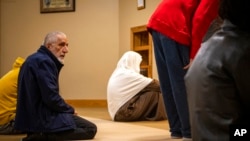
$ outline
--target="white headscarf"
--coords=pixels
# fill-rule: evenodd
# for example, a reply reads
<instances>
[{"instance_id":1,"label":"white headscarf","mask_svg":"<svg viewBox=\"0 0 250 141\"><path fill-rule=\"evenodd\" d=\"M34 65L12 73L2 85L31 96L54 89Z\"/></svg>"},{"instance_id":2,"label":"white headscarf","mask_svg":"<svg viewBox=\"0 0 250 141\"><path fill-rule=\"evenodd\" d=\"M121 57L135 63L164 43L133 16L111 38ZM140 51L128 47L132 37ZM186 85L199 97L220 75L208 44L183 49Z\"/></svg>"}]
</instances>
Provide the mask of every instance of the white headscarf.
<instances>
[{"instance_id":1,"label":"white headscarf","mask_svg":"<svg viewBox=\"0 0 250 141\"><path fill-rule=\"evenodd\" d=\"M146 77L141 74L140 73L140 64L142 60L142 58L140 54L136 52L132 51L127 51L120 59L117 64L116 68L112 74L109 80L107 88L107 93L108 107L109 113L113 121L116 113L123 104L124 104L144 88L150 83L151 83L152 79Z\"/></svg>"}]
</instances>

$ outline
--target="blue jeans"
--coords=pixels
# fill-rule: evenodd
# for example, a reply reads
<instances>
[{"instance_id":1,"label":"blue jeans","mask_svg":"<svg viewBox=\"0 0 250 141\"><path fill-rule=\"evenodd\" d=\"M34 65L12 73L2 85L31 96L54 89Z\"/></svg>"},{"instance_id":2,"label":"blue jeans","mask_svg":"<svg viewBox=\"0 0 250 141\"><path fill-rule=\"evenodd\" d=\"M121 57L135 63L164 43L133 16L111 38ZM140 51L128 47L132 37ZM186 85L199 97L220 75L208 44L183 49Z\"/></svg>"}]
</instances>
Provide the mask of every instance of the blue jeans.
<instances>
[{"instance_id":1,"label":"blue jeans","mask_svg":"<svg viewBox=\"0 0 250 141\"><path fill-rule=\"evenodd\" d=\"M156 31L152 30L152 35L153 39L155 56L158 73L159 80L167 114L168 116L168 120L170 128L171 136L177 136L189 138L191 137L191 133L189 115L186 90L184 81L184 77L187 71L182 68L189 63L189 53L190 48L186 46L182 45L171 39Z\"/></svg>"}]
</instances>

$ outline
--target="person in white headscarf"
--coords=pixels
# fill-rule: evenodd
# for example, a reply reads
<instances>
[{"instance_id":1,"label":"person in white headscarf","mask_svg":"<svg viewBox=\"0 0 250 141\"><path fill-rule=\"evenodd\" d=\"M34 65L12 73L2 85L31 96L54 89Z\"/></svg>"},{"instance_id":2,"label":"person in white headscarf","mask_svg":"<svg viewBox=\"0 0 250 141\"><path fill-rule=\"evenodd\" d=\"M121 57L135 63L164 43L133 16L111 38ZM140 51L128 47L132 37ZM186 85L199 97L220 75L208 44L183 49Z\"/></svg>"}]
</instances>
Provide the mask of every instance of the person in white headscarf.
<instances>
[{"instance_id":1,"label":"person in white headscarf","mask_svg":"<svg viewBox=\"0 0 250 141\"><path fill-rule=\"evenodd\" d=\"M154 120L163 120L167 119L162 96L158 80L146 77L140 73L140 64L142 60L142 56L138 53L133 51L126 51L120 59L117 64L116 68L109 79L107 87L107 96L108 110L112 120L115 121L132 121L149 120L153 121Z\"/></svg>"}]
</instances>

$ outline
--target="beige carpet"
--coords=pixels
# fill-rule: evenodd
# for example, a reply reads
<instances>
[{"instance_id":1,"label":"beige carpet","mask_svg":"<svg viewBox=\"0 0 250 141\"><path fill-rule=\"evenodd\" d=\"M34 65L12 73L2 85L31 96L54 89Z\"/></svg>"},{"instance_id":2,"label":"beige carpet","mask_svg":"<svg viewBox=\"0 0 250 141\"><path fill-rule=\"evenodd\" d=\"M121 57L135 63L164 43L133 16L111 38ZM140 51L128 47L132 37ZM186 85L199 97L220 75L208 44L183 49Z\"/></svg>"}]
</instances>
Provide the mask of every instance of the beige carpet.
<instances>
[{"instance_id":1,"label":"beige carpet","mask_svg":"<svg viewBox=\"0 0 250 141\"><path fill-rule=\"evenodd\" d=\"M165 141L170 139L170 136L168 131L166 130L149 127L137 125L130 124L125 122L115 122L106 120L91 118L84 118L88 119L93 122L98 126L98 131L94 140L99 141Z\"/></svg>"},{"instance_id":2,"label":"beige carpet","mask_svg":"<svg viewBox=\"0 0 250 141\"><path fill-rule=\"evenodd\" d=\"M181 141L181 139L171 139L168 130L161 129L149 127L146 126L136 125L124 122L114 122L109 120L105 120L96 118L88 117L84 117L84 118L89 120L96 124L98 128L98 131L94 140L95 141ZM4 135L0 135L0 141L20 141L25 135L10 136Z\"/></svg>"}]
</instances>

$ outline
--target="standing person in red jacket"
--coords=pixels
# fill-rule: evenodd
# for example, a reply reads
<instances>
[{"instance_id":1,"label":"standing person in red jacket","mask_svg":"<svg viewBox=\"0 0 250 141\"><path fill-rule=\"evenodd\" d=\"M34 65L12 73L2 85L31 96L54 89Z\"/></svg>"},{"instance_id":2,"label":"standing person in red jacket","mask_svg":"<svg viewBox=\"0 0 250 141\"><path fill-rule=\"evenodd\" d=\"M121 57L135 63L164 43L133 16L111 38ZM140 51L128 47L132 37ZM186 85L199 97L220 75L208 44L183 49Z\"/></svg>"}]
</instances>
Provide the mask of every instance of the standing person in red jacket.
<instances>
[{"instance_id":1,"label":"standing person in red jacket","mask_svg":"<svg viewBox=\"0 0 250 141\"><path fill-rule=\"evenodd\" d=\"M153 37L154 47L156 62L160 84L167 112L171 135L172 138L183 138L183 140L191 140L191 133L187 100L186 90L184 81L184 77L191 63L199 48L203 38L211 22L216 18L218 14L219 0L163 0L152 15L147 26Z\"/></svg>"}]
</instances>

